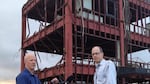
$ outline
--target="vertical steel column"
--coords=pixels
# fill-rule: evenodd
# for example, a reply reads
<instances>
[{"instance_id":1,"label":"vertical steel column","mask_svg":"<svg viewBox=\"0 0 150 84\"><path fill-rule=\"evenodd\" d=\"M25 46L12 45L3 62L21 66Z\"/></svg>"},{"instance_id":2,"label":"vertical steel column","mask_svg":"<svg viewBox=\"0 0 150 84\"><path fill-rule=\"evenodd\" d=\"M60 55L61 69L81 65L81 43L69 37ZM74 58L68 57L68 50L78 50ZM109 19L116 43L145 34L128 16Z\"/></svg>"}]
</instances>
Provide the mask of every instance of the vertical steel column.
<instances>
[{"instance_id":1,"label":"vertical steel column","mask_svg":"<svg viewBox=\"0 0 150 84\"><path fill-rule=\"evenodd\" d=\"M22 38L21 51L21 72L23 70L25 66L24 65L24 60L25 50L23 48L24 41L26 38L26 14L23 14L23 9L22 12Z\"/></svg>"},{"instance_id":2,"label":"vertical steel column","mask_svg":"<svg viewBox=\"0 0 150 84\"><path fill-rule=\"evenodd\" d=\"M25 66L24 64L24 60L25 50L23 49L21 49L21 71L23 71Z\"/></svg>"},{"instance_id":3,"label":"vertical steel column","mask_svg":"<svg viewBox=\"0 0 150 84\"><path fill-rule=\"evenodd\" d=\"M123 8L122 4L123 6L122 2L123 4L122 0L119 0L119 11L120 25L120 40L121 54L121 65L124 66L125 66L125 60L124 47L124 23L123 25L124 21L123 15L124 15L122 10L123 10L122 6Z\"/></svg>"},{"instance_id":4,"label":"vertical steel column","mask_svg":"<svg viewBox=\"0 0 150 84\"><path fill-rule=\"evenodd\" d=\"M125 59L124 46L124 23L123 25L124 21L124 17L122 16L124 16L123 11L123 0L119 0L119 18L120 22L119 20L120 26L120 46L121 50L120 48L121 60L121 66L123 66L124 68L125 64ZM122 84L125 84L125 78L122 78Z\"/></svg>"},{"instance_id":5,"label":"vertical steel column","mask_svg":"<svg viewBox=\"0 0 150 84\"><path fill-rule=\"evenodd\" d=\"M72 41L73 43L72 39L73 40L72 36L73 38L72 33L72 16L71 18L72 12L72 0L65 0L65 4L67 4L65 7L65 24L64 37L64 41L65 55L65 81L71 74L72 76L73 70L72 57L73 53L72 55L73 52L73 48L72 50L73 46L73 45Z\"/></svg>"}]
</instances>

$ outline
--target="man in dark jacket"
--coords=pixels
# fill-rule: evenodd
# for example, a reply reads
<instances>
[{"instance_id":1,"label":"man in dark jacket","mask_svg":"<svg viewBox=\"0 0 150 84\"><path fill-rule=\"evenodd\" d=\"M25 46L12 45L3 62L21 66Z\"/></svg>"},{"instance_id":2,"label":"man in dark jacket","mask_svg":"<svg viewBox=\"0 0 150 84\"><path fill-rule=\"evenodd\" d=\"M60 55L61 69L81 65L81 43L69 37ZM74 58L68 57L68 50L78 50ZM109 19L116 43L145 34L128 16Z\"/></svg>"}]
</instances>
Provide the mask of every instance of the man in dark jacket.
<instances>
[{"instance_id":1,"label":"man in dark jacket","mask_svg":"<svg viewBox=\"0 0 150 84\"><path fill-rule=\"evenodd\" d=\"M16 78L16 84L41 84L40 80L38 78L34 73L34 71L36 64L37 61L35 55L32 53L28 53L24 56L24 60L25 68Z\"/></svg>"}]
</instances>

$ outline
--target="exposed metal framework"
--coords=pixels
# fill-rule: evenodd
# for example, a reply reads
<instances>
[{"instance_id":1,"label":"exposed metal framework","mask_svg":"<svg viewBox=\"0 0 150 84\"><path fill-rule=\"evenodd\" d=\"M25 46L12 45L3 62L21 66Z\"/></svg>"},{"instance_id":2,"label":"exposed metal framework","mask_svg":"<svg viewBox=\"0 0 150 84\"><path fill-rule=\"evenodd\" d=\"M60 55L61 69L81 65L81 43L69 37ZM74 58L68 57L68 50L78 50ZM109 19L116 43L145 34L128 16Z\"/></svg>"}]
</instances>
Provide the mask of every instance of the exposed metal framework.
<instances>
[{"instance_id":1,"label":"exposed metal framework","mask_svg":"<svg viewBox=\"0 0 150 84\"><path fill-rule=\"evenodd\" d=\"M24 67L23 56L27 50L35 51L36 55L39 56L38 52L53 53L57 54L62 55L62 59L60 61L56 66L44 69L43 71L38 70L37 73L43 84L49 84L50 80L54 77L58 77L61 81L65 80L72 75L74 76L73 82L77 84L93 84L94 63L90 55L92 46L99 45L103 47L105 54L105 58L108 59L113 60L116 65L117 69L118 81L117 79L118 84L142 83L147 84L145 83L150 83L150 64L148 63L137 62L132 60L132 53L138 51L146 49L150 49L150 4L149 0L28 0L26 4L22 7L22 39L21 68L22 71ZM31 20L37 21L39 25L32 25ZM36 31L31 34L31 31L35 29ZM130 53L130 56L127 55Z\"/></svg>"}]
</instances>

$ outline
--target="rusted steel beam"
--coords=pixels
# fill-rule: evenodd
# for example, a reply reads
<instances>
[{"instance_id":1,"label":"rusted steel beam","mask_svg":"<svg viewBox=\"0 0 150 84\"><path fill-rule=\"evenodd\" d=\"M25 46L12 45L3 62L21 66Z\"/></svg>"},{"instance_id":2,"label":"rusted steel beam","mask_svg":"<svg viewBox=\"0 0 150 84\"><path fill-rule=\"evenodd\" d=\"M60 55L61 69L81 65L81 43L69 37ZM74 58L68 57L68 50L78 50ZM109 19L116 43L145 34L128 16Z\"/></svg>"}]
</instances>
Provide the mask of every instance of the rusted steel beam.
<instances>
[{"instance_id":1,"label":"rusted steel beam","mask_svg":"<svg viewBox=\"0 0 150 84\"><path fill-rule=\"evenodd\" d=\"M62 21L61 19L58 23L50 24L52 25L48 26L42 30L36 33L36 34L25 40L22 47L25 48L29 46L30 45L31 45L36 42L42 38L43 38L47 35L53 32L59 28L64 25L63 19ZM58 27L55 26L56 24L57 26Z\"/></svg>"},{"instance_id":2,"label":"rusted steel beam","mask_svg":"<svg viewBox=\"0 0 150 84\"><path fill-rule=\"evenodd\" d=\"M72 76L73 70L72 58L73 54L73 43L72 28L72 0L64 0L67 5L65 7L65 22L64 37L64 49L65 63L65 81L71 74Z\"/></svg>"},{"instance_id":3,"label":"rusted steel beam","mask_svg":"<svg viewBox=\"0 0 150 84\"><path fill-rule=\"evenodd\" d=\"M41 79L45 79L46 78L58 76L63 74L63 75L67 73L64 73L65 69L64 71L65 67L63 63L62 65L58 65L54 67L48 68L45 69L41 71L37 71L36 73L37 73L39 78ZM77 72L76 70L76 74L91 75L95 74L94 73L95 67L94 65L85 65L77 64L73 64L74 69L76 66ZM82 67L83 69L83 74L81 71ZM75 73L74 71L73 73Z\"/></svg>"},{"instance_id":4,"label":"rusted steel beam","mask_svg":"<svg viewBox=\"0 0 150 84\"><path fill-rule=\"evenodd\" d=\"M94 30L103 32L108 33L119 36L119 31L118 27L113 27L100 24L96 24L92 21L88 21L88 23L85 19L84 22L85 26L84 24L85 28L86 28ZM77 18L76 19L76 25L78 25L82 26L81 23L81 19ZM100 25L100 29L99 27ZM110 33L110 31L111 31L111 32Z\"/></svg>"},{"instance_id":5,"label":"rusted steel beam","mask_svg":"<svg viewBox=\"0 0 150 84\"><path fill-rule=\"evenodd\" d=\"M121 60L121 66L123 66L124 68L125 64L125 59L126 61L125 57L125 53L124 50L125 52L125 47L124 36L125 38L124 33L125 35L124 31L125 27L124 29L124 16L123 18L124 15L122 9L123 11L123 0L119 0L119 22L120 26L119 24L120 32L120 49L121 47L120 52L120 54L121 58L120 56ZM122 83L123 84L125 84L126 80L124 77L122 79L121 77Z\"/></svg>"},{"instance_id":6,"label":"rusted steel beam","mask_svg":"<svg viewBox=\"0 0 150 84\"><path fill-rule=\"evenodd\" d=\"M125 44L124 41L124 33L125 35L124 30L125 30L124 27L124 21L123 14L124 16L122 9L123 11L123 3L122 5L123 0L119 0L119 18L120 22L119 20L120 24L120 33L119 31L120 35L120 44L121 50L120 48L121 51L120 52L121 56L120 54L121 58L121 65L124 66L125 66L125 58L124 45Z\"/></svg>"},{"instance_id":7,"label":"rusted steel beam","mask_svg":"<svg viewBox=\"0 0 150 84\"><path fill-rule=\"evenodd\" d=\"M137 5L150 10L150 5L149 7L150 3L144 2L146 1L138 0L129 0L129 2L131 2Z\"/></svg>"},{"instance_id":8,"label":"rusted steel beam","mask_svg":"<svg viewBox=\"0 0 150 84\"><path fill-rule=\"evenodd\" d=\"M76 64L75 66L74 64L74 68L76 65L76 73L79 74L89 75L93 75L95 70L95 66L93 65L86 65ZM82 70L83 68L83 72Z\"/></svg>"},{"instance_id":9,"label":"rusted steel beam","mask_svg":"<svg viewBox=\"0 0 150 84\"><path fill-rule=\"evenodd\" d=\"M26 49L21 49L21 66L20 71L23 71L25 67L24 62L25 50Z\"/></svg>"},{"instance_id":10,"label":"rusted steel beam","mask_svg":"<svg viewBox=\"0 0 150 84\"><path fill-rule=\"evenodd\" d=\"M60 76L58 75L64 74L64 67L65 69L64 65L57 65L57 66L49 68L47 68L41 71L37 71L38 77L41 79L45 79L51 77Z\"/></svg>"},{"instance_id":11,"label":"rusted steel beam","mask_svg":"<svg viewBox=\"0 0 150 84\"><path fill-rule=\"evenodd\" d=\"M24 66L24 61L25 49L23 48L24 42L24 41L26 38L26 15L22 14L22 34L21 47L21 71L24 70L25 64ZM23 13L23 10L22 11Z\"/></svg>"},{"instance_id":12,"label":"rusted steel beam","mask_svg":"<svg viewBox=\"0 0 150 84\"><path fill-rule=\"evenodd\" d=\"M24 11L21 13L26 14L34 7L35 7L36 4L39 3L40 0L28 0L26 4L24 5L22 9Z\"/></svg>"},{"instance_id":13,"label":"rusted steel beam","mask_svg":"<svg viewBox=\"0 0 150 84\"><path fill-rule=\"evenodd\" d=\"M131 33L130 36L131 40L139 41L145 43L150 44L150 40L148 36L147 38L146 36L134 33Z\"/></svg>"}]
</instances>

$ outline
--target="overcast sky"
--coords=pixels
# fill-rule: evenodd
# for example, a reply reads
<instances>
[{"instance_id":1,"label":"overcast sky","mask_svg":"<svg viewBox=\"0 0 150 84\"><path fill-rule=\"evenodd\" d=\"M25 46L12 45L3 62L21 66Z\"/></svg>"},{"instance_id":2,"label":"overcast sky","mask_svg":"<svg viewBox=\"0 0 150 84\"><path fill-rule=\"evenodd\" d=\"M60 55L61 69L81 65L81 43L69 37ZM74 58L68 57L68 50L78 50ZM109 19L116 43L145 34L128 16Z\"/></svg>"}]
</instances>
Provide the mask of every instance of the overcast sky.
<instances>
[{"instance_id":1,"label":"overcast sky","mask_svg":"<svg viewBox=\"0 0 150 84\"><path fill-rule=\"evenodd\" d=\"M20 71L20 51L19 51L21 43L21 11L23 4L28 0L2 0L4 1L0 3L0 81L7 80L14 80L16 76ZM146 60L147 63L150 59L150 53L149 55L148 51L143 51L147 53L139 53L134 55L136 56L140 56L142 60ZM44 64L46 63L42 63L40 64ZM58 57L55 58L58 59ZM45 59L47 59L46 57ZM1 84L1 81L0 83Z\"/></svg>"},{"instance_id":2,"label":"overcast sky","mask_svg":"<svg viewBox=\"0 0 150 84\"><path fill-rule=\"evenodd\" d=\"M21 13L22 5L28 0L3 0L0 4L0 81L7 80L13 80L18 73L20 69L20 53L19 51L21 43L20 44L21 40ZM0 83L1 84L1 81Z\"/></svg>"},{"instance_id":3,"label":"overcast sky","mask_svg":"<svg viewBox=\"0 0 150 84\"><path fill-rule=\"evenodd\" d=\"M15 84L15 78L20 72L20 56L21 38L21 17L22 7L26 2L28 0L2 0L4 1L0 3L0 84ZM59 56L55 56L48 54L44 56L45 57L40 59L45 60L47 61L41 61L39 65L41 69L46 68L44 67L54 66L58 60L60 60L61 57ZM49 59L50 55L52 59ZM50 64L52 65L49 65Z\"/></svg>"}]
</instances>

